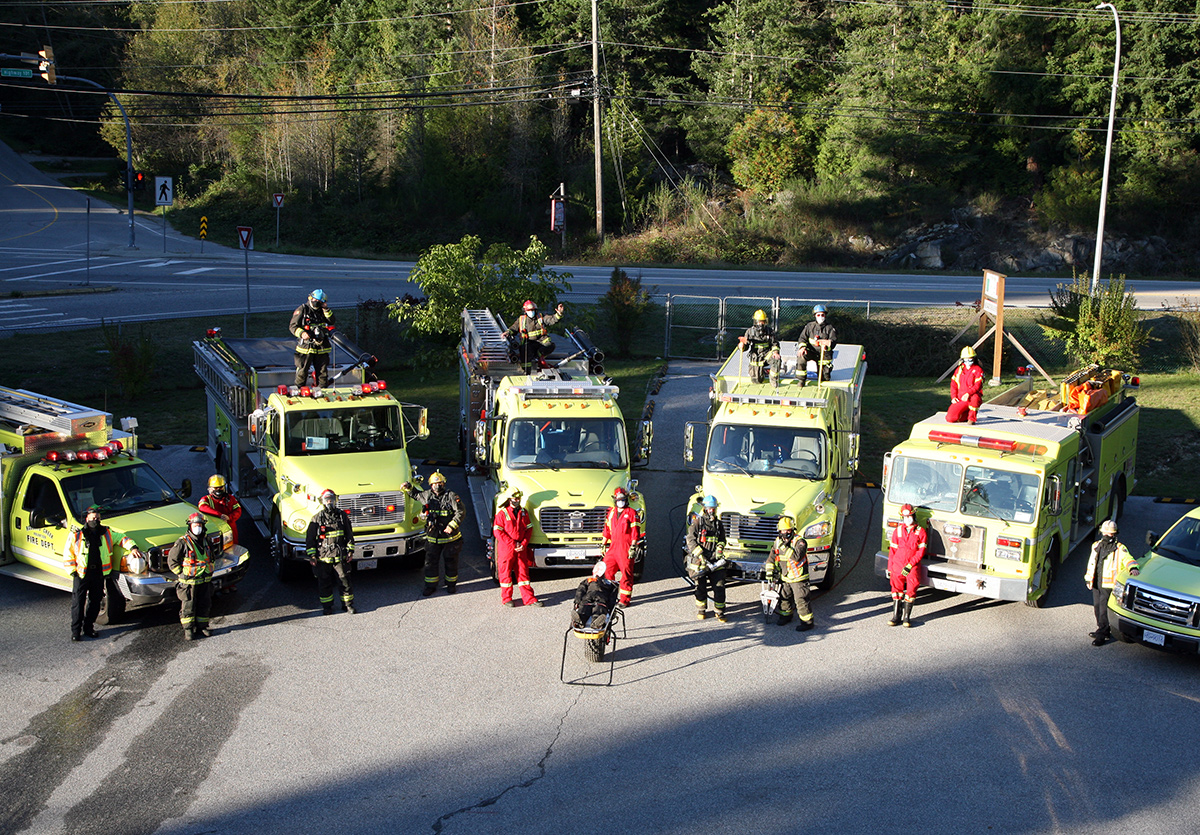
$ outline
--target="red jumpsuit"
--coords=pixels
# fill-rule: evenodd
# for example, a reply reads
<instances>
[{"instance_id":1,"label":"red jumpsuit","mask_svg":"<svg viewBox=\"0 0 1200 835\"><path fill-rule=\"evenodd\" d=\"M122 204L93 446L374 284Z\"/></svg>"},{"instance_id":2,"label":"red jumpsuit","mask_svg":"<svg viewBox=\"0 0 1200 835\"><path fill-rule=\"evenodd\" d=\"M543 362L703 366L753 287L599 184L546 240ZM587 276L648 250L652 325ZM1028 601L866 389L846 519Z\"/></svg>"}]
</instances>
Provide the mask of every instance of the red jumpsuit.
<instances>
[{"instance_id":1,"label":"red jumpsuit","mask_svg":"<svg viewBox=\"0 0 1200 835\"><path fill-rule=\"evenodd\" d=\"M899 600L902 596L910 602L914 599L919 584L917 567L925 554L927 538L925 529L915 524L910 528L901 523L893 531L890 538L888 565L891 592L893 600ZM906 576L904 571L907 565L912 567Z\"/></svg>"},{"instance_id":2,"label":"red jumpsuit","mask_svg":"<svg viewBox=\"0 0 1200 835\"><path fill-rule=\"evenodd\" d=\"M633 590L633 571L630 547L642 538L636 511L629 507L621 508L612 507L608 513L602 535L609 544L604 559L607 567L606 579L615 580L619 571L619 602L626 607L630 604Z\"/></svg>"},{"instance_id":3,"label":"red jumpsuit","mask_svg":"<svg viewBox=\"0 0 1200 835\"><path fill-rule=\"evenodd\" d=\"M947 422L956 423L965 421L972 425L976 423L977 411L982 402L983 370L976 362L968 366L960 364L953 374L951 381L951 392L952 402L947 411L946 418Z\"/></svg>"},{"instance_id":4,"label":"red jumpsuit","mask_svg":"<svg viewBox=\"0 0 1200 835\"><path fill-rule=\"evenodd\" d=\"M537 599L530 582L529 569L533 563L532 554L529 547L531 533L529 513L521 506L514 508L511 502L498 510L494 519L493 531L495 540L497 574L500 582L502 603L512 602L513 592L512 574L515 567L518 585L523 605L535 604Z\"/></svg>"},{"instance_id":5,"label":"red jumpsuit","mask_svg":"<svg viewBox=\"0 0 1200 835\"><path fill-rule=\"evenodd\" d=\"M220 518L225 517L232 529L232 541L235 546L238 542L238 537L236 524L242 513L242 509L236 497L231 493L221 496L209 493L199 499L197 506L202 513Z\"/></svg>"}]
</instances>

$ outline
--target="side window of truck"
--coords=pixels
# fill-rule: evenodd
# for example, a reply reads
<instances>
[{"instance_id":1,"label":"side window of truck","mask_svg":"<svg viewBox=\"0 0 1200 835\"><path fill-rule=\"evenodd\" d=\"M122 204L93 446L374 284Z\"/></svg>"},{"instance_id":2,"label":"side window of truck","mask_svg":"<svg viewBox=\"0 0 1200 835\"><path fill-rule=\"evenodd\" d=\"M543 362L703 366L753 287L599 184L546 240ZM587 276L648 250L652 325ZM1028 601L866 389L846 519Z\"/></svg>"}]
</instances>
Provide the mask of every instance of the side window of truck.
<instances>
[{"instance_id":1,"label":"side window of truck","mask_svg":"<svg viewBox=\"0 0 1200 835\"><path fill-rule=\"evenodd\" d=\"M21 509L29 513L31 527L44 527L57 524L66 519L64 506L56 485L51 479L39 474L33 474L30 478Z\"/></svg>"}]
</instances>

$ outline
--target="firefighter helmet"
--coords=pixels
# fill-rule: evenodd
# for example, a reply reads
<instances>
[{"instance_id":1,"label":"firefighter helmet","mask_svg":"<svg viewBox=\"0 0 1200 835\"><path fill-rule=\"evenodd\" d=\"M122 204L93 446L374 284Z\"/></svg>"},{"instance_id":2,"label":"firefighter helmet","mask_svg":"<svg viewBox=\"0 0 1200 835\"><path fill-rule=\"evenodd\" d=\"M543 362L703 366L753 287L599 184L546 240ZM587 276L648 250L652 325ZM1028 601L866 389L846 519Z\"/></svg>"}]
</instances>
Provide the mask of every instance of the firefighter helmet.
<instances>
[{"instance_id":1,"label":"firefighter helmet","mask_svg":"<svg viewBox=\"0 0 1200 835\"><path fill-rule=\"evenodd\" d=\"M914 510L912 503L906 503L901 506L900 511L902 515L906 513L913 516Z\"/></svg>"},{"instance_id":2,"label":"firefighter helmet","mask_svg":"<svg viewBox=\"0 0 1200 835\"><path fill-rule=\"evenodd\" d=\"M519 503L523 497L523 492L518 488L514 488L510 494L510 498L515 501Z\"/></svg>"},{"instance_id":3,"label":"firefighter helmet","mask_svg":"<svg viewBox=\"0 0 1200 835\"><path fill-rule=\"evenodd\" d=\"M323 302L326 300L326 296L325 292L321 289L314 289L310 295L310 298L314 299L319 302Z\"/></svg>"},{"instance_id":4,"label":"firefighter helmet","mask_svg":"<svg viewBox=\"0 0 1200 835\"><path fill-rule=\"evenodd\" d=\"M760 309L755 311L753 315L753 320L756 324L759 323L766 323L768 318L764 310Z\"/></svg>"},{"instance_id":5,"label":"firefighter helmet","mask_svg":"<svg viewBox=\"0 0 1200 835\"><path fill-rule=\"evenodd\" d=\"M337 496L336 492L331 489L325 489L320 495L320 499L323 504L328 502L326 500L331 500L336 504Z\"/></svg>"},{"instance_id":6,"label":"firefighter helmet","mask_svg":"<svg viewBox=\"0 0 1200 835\"><path fill-rule=\"evenodd\" d=\"M818 304L813 307L813 314L825 314L827 311L825 304Z\"/></svg>"},{"instance_id":7,"label":"firefighter helmet","mask_svg":"<svg viewBox=\"0 0 1200 835\"><path fill-rule=\"evenodd\" d=\"M1116 535L1118 531L1117 523L1112 519L1107 519L1102 524L1100 528L1102 535Z\"/></svg>"},{"instance_id":8,"label":"firefighter helmet","mask_svg":"<svg viewBox=\"0 0 1200 835\"><path fill-rule=\"evenodd\" d=\"M97 504L92 504L86 508L85 515L95 513L98 515L102 514L102 507Z\"/></svg>"},{"instance_id":9,"label":"firefighter helmet","mask_svg":"<svg viewBox=\"0 0 1200 835\"><path fill-rule=\"evenodd\" d=\"M536 303L530 299L525 301L523 305L523 309L527 314L536 311L537 307Z\"/></svg>"},{"instance_id":10,"label":"firefighter helmet","mask_svg":"<svg viewBox=\"0 0 1200 835\"><path fill-rule=\"evenodd\" d=\"M618 487L613 490L613 499L628 499L628 494L625 488Z\"/></svg>"},{"instance_id":11,"label":"firefighter helmet","mask_svg":"<svg viewBox=\"0 0 1200 835\"><path fill-rule=\"evenodd\" d=\"M206 524L206 518L201 512L195 512L188 516L187 522L189 526L196 523L202 524L202 526Z\"/></svg>"},{"instance_id":12,"label":"firefighter helmet","mask_svg":"<svg viewBox=\"0 0 1200 835\"><path fill-rule=\"evenodd\" d=\"M794 523L790 516L781 516L778 521L777 526L777 531L781 533L794 530Z\"/></svg>"},{"instance_id":13,"label":"firefighter helmet","mask_svg":"<svg viewBox=\"0 0 1200 835\"><path fill-rule=\"evenodd\" d=\"M960 355L960 359L972 359L976 357L976 352L974 348L970 346L966 346L961 350Z\"/></svg>"},{"instance_id":14,"label":"firefighter helmet","mask_svg":"<svg viewBox=\"0 0 1200 835\"><path fill-rule=\"evenodd\" d=\"M227 487L227 481L224 476L215 473L208 481L208 488L211 489L225 490Z\"/></svg>"},{"instance_id":15,"label":"firefighter helmet","mask_svg":"<svg viewBox=\"0 0 1200 835\"><path fill-rule=\"evenodd\" d=\"M447 480L443 474L439 471L435 471L429 478L428 482L431 487L437 484L445 484Z\"/></svg>"},{"instance_id":16,"label":"firefighter helmet","mask_svg":"<svg viewBox=\"0 0 1200 835\"><path fill-rule=\"evenodd\" d=\"M704 497L702 503L703 507L708 508L716 508L718 505L718 501L714 495L709 494Z\"/></svg>"}]
</instances>

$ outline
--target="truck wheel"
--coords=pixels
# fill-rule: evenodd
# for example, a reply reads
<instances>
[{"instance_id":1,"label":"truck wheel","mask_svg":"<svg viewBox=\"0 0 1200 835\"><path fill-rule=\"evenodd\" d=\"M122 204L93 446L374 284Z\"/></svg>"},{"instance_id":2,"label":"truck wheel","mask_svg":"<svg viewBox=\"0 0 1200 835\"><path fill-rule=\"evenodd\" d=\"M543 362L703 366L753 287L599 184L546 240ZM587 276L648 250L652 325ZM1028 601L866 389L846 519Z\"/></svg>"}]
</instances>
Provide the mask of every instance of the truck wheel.
<instances>
[{"instance_id":1,"label":"truck wheel","mask_svg":"<svg viewBox=\"0 0 1200 835\"><path fill-rule=\"evenodd\" d=\"M1118 521L1122 517L1125 501L1124 481L1118 481L1113 488L1114 497L1111 503L1111 517L1114 521Z\"/></svg>"},{"instance_id":2,"label":"truck wheel","mask_svg":"<svg viewBox=\"0 0 1200 835\"><path fill-rule=\"evenodd\" d=\"M606 648L606 643L603 637L584 641L584 651L585 659L590 662L603 662Z\"/></svg>"},{"instance_id":3,"label":"truck wheel","mask_svg":"<svg viewBox=\"0 0 1200 835\"><path fill-rule=\"evenodd\" d=\"M1045 576L1044 583L1044 590L1040 596L1033 600L1026 600L1026 605L1035 608L1044 608L1051 586L1055 576L1055 562L1058 545L1057 540L1052 540L1043 565L1043 572Z\"/></svg>"},{"instance_id":4,"label":"truck wheel","mask_svg":"<svg viewBox=\"0 0 1200 835\"><path fill-rule=\"evenodd\" d=\"M296 579L298 572L294 561L285 558L287 547L283 536L281 518L277 516L273 517L271 545L275 576L282 582L289 582Z\"/></svg>"},{"instance_id":5,"label":"truck wheel","mask_svg":"<svg viewBox=\"0 0 1200 835\"><path fill-rule=\"evenodd\" d=\"M495 550L495 539L487 539L485 552L488 563L490 578L497 587L500 585Z\"/></svg>"}]
</instances>

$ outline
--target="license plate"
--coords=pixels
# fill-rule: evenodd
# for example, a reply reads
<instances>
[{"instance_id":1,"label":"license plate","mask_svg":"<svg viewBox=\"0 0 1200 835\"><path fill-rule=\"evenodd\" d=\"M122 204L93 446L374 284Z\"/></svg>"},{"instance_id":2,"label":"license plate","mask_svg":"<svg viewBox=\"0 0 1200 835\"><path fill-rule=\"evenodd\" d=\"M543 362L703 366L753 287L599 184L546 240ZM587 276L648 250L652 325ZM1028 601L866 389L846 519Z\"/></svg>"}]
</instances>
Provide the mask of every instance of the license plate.
<instances>
[{"instance_id":1,"label":"license plate","mask_svg":"<svg viewBox=\"0 0 1200 835\"><path fill-rule=\"evenodd\" d=\"M588 549L582 548L571 548L567 550L566 559L582 560L595 559L591 555Z\"/></svg>"},{"instance_id":2,"label":"license plate","mask_svg":"<svg viewBox=\"0 0 1200 835\"><path fill-rule=\"evenodd\" d=\"M1143 630L1143 640L1148 644L1159 646L1165 646L1165 634L1147 629Z\"/></svg>"},{"instance_id":3,"label":"license plate","mask_svg":"<svg viewBox=\"0 0 1200 835\"><path fill-rule=\"evenodd\" d=\"M357 560L354 564L357 570L362 570L373 569L377 567L378 561L377 559L364 559L362 560Z\"/></svg>"}]
</instances>

